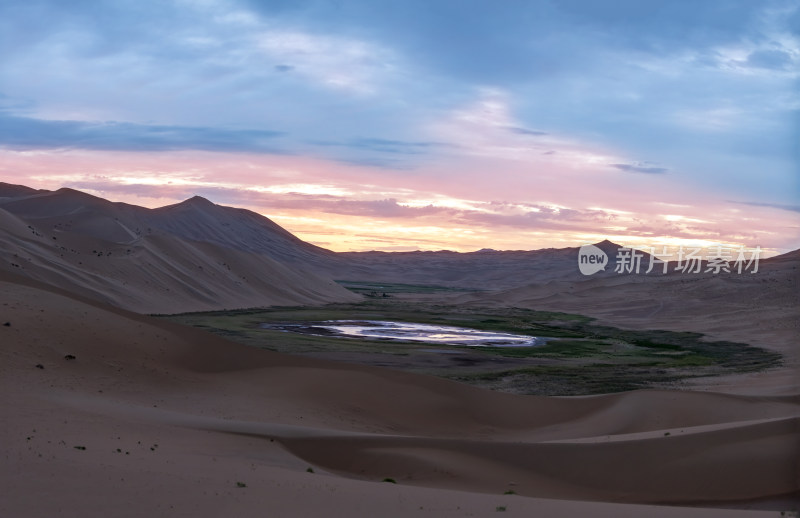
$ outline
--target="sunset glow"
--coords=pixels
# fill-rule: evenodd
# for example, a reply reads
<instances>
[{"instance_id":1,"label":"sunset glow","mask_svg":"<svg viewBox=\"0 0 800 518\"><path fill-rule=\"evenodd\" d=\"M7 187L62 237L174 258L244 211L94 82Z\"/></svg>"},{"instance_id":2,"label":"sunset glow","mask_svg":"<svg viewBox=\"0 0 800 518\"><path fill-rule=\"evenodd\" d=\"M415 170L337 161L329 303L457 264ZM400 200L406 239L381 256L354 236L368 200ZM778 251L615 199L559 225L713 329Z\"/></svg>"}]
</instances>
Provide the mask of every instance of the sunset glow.
<instances>
[{"instance_id":1,"label":"sunset glow","mask_svg":"<svg viewBox=\"0 0 800 518\"><path fill-rule=\"evenodd\" d=\"M602 16L580 1L478 7L466 13L457 5L439 1L432 10L414 1L389 13L376 12L368 2L346 2L348 9L321 4L305 9L233 0L177 1L131 16L136 3L114 2L99 9L36 1L0 7L0 31L5 32L0 63L0 180L45 189L73 187L116 201L158 208L199 194L219 204L248 208L267 216L305 240L333 250L428 250L529 249L571 246L608 239L631 246L692 244L760 246L770 255L800 246L800 211L796 147L800 45L797 35L798 3L787 1L732 4L724 2L671 2L664 12L609 4ZM46 28L36 19L42 11L52 14Z\"/></svg>"}]
</instances>

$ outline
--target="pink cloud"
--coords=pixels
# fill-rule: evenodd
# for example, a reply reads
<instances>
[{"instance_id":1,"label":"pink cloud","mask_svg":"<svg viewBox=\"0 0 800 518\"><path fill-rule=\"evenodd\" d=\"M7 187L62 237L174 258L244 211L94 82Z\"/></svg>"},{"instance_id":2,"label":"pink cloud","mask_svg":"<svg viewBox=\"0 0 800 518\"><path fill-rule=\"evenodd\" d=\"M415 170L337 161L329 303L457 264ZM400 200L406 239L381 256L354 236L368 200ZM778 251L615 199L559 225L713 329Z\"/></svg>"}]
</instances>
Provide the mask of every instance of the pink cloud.
<instances>
[{"instance_id":1,"label":"pink cloud","mask_svg":"<svg viewBox=\"0 0 800 518\"><path fill-rule=\"evenodd\" d=\"M193 152L150 153L69 151L25 152L0 151L0 172L3 181L51 190L70 185L113 200L153 207L174 203L198 193L220 204L246 207L268 216L302 238L337 250L392 249L449 249L466 251L489 247L497 249L530 249L554 246L571 246L607 238L634 246L685 241L757 246L773 251L786 251L799 246L797 213L773 207L744 205L713 198L713 194L688 190L665 174L632 174L601 162L579 165L560 156L536 154L507 157L491 155L450 157L446 163L433 163L414 171L392 171L296 156ZM516 133L522 139L543 136Z\"/></svg>"}]
</instances>

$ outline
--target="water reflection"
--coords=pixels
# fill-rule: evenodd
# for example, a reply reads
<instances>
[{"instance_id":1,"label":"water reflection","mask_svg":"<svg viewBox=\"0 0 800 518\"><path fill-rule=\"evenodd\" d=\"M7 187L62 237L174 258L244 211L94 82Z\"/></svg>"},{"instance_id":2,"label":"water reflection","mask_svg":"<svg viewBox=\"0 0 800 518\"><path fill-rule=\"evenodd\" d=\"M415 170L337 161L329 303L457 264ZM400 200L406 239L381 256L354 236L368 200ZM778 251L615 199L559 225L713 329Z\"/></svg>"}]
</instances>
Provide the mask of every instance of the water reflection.
<instances>
[{"instance_id":1,"label":"water reflection","mask_svg":"<svg viewBox=\"0 0 800 518\"><path fill-rule=\"evenodd\" d=\"M402 341L452 345L508 347L543 345L547 338L489 331L482 331L463 327L391 321L369 320L331 320L330 321L281 324L263 324L261 327L321 336L337 336L363 338L392 341Z\"/></svg>"}]
</instances>

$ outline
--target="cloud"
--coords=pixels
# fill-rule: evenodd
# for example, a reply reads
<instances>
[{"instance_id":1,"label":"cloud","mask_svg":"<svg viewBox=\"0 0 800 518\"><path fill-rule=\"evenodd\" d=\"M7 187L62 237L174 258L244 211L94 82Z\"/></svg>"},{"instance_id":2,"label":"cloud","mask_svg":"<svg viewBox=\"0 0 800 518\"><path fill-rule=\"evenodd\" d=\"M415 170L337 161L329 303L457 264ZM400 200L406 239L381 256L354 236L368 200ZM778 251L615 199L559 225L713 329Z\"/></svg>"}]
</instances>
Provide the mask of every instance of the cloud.
<instances>
[{"instance_id":1,"label":"cloud","mask_svg":"<svg viewBox=\"0 0 800 518\"><path fill-rule=\"evenodd\" d=\"M747 66L766 69L777 70L784 70L793 62L793 58L791 54L783 50L775 49L766 49L764 50L758 50L750 53L745 62Z\"/></svg>"},{"instance_id":2,"label":"cloud","mask_svg":"<svg viewBox=\"0 0 800 518\"><path fill-rule=\"evenodd\" d=\"M452 212L451 210L441 207L430 205L422 207L413 207L401 204L395 199L361 201L355 200L341 200L327 204L320 208L324 212L348 215L353 215L384 218L416 218L444 212Z\"/></svg>"},{"instance_id":3,"label":"cloud","mask_svg":"<svg viewBox=\"0 0 800 518\"><path fill-rule=\"evenodd\" d=\"M480 88L475 97L462 105L455 107L444 116L433 122L428 130L437 140L445 142L452 147L456 154L466 157L477 157L495 159L505 161L523 161L535 168L546 151L558 149L564 161L576 165L595 163L601 160L611 160L616 157L604 155L600 147L565 135L552 134L542 131L529 129L520 124L519 116L515 111L515 96L510 92L496 88Z\"/></svg>"},{"instance_id":4,"label":"cloud","mask_svg":"<svg viewBox=\"0 0 800 518\"><path fill-rule=\"evenodd\" d=\"M335 200L318 198L319 209L393 215L406 210L402 186L426 191L426 201L444 195L464 200L525 199L583 210L598 203L641 213L647 211L605 200L642 199L658 186L657 201L694 200L698 206L725 199L756 199L790 208L797 171L796 148L800 11L795 0L662 0L655 2L573 0L489 3L472 0L377 2L370 0L180 0L143 4L130 0L63 3L57 0L0 1L0 147L18 150L15 165L0 164L3 175L28 175L126 172L129 177L145 170L156 179L164 177L164 154L146 151L180 150L186 157L173 169L225 183L235 174L248 176L240 184L269 186L281 168L297 175L285 182L376 185L376 191L350 199L363 205L330 206ZM544 214L486 210L531 229L546 220ZM786 220L797 211L752 210ZM103 153L103 161L80 163L81 157ZM205 151L226 151L211 164ZM100 153L67 152L63 149L111 150ZM311 200L295 197L292 211Z\"/></svg>"},{"instance_id":5,"label":"cloud","mask_svg":"<svg viewBox=\"0 0 800 518\"><path fill-rule=\"evenodd\" d=\"M444 147L453 147L453 145L434 141L407 141L379 138L374 138L358 137L344 142L328 141L313 141L312 143L318 145L336 147L343 147L395 154L418 154L423 153L433 148Z\"/></svg>"},{"instance_id":6,"label":"cloud","mask_svg":"<svg viewBox=\"0 0 800 518\"><path fill-rule=\"evenodd\" d=\"M0 147L15 149L75 149L141 151L158 151L192 149L219 151L243 151L277 153L284 152L273 141L278 137L284 136L284 132L268 130L231 130L219 128L137 124L122 122L93 122L69 120L45 120L11 116L0 113Z\"/></svg>"},{"instance_id":7,"label":"cloud","mask_svg":"<svg viewBox=\"0 0 800 518\"><path fill-rule=\"evenodd\" d=\"M310 140L306 143L317 148L323 148L320 152L329 158L342 163L396 171L416 169L427 158L447 149L456 149L456 145L439 141L419 141L369 137L355 137L350 139L338 141L328 140Z\"/></svg>"},{"instance_id":8,"label":"cloud","mask_svg":"<svg viewBox=\"0 0 800 518\"><path fill-rule=\"evenodd\" d=\"M752 206L762 207L777 208L777 209L795 212L800 212L800 205L795 205L774 203L758 202L753 202L731 201L733 203Z\"/></svg>"},{"instance_id":9,"label":"cloud","mask_svg":"<svg viewBox=\"0 0 800 518\"><path fill-rule=\"evenodd\" d=\"M508 127L508 130L515 134L535 136L541 136L549 134L546 132L534 130L519 127L515 127L511 126L513 127Z\"/></svg>"},{"instance_id":10,"label":"cloud","mask_svg":"<svg viewBox=\"0 0 800 518\"><path fill-rule=\"evenodd\" d=\"M591 0L559 0L556 5L567 21L584 28L585 32L599 32L607 37L610 44L621 44L657 54L666 50L670 51L694 48L738 40L743 32L747 31L758 17L764 6L749 0L706 0L699 2L692 0L670 0L656 3L633 0L617 0L613 2L598 2Z\"/></svg>"},{"instance_id":11,"label":"cloud","mask_svg":"<svg viewBox=\"0 0 800 518\"><path fill-rule=\"evenodd\" d=\"M34 106L34 102L30 99L18 98L14 98L5 94L0 91L0 117L3 112L22 112L30 110Z\"/></svg>"},{"instance_id":12,"label":"cloud","mask_svg":"<svg viewBox=\"0 0 800 518\"><path fill-rule=\"evenodd\" d=\"M600 210L555 209L551 207L542 207L523 213L508 213L469 211L462 211L457 215L459 220L469 224L493 227L511 227L523 229L548 230L561 230L572 229L577 230L591 225L597 229L602 229L604 225L616 220L616 216Z\"/></svg>"},{"instance_id":13,"label":"cloud","mask_svg":"<svg viewBox=\"0 0 800 518\"><path fill-rule=\"evenodd\" d=\"M350 144L355 147L361 147L369 149L395 153L399 152L403 153L414 152L431 148L446 145L438 142L422 142L404 141L376 138L359 138L353 140Z\"/></svg>"},{"instance_id":14,"label":"cloud","mask_svg":"<svg viewBox=\"0 0 800 518\"><path fill-rule=\"evenodd\" d=\"M572 246L580 240L610 238L627 243L647 245L699 240L751 244L758 243L765 247L797 248L796 240L785 231L796 227L797 206L778 207L790 211L781 214L768 208L745 211L709 198L683 199L683 204L644 202L630 191L620 190L617 197L600 195L605 204L601 207L578 203L568 206L543 202L520 202L515 196L492 202L462 199L440 199L433 193L399 189L392 195L379 185L371 185L370 173L357 174L347 183L333 184L331 178L321 174L314 184L295 184L294 176L264 178L260 174L280 173L300 157L247 156L237 161L236 155L219 154L217 167L230 174L204 176L195 159L170 165L169 155L128 153L136 160L149 161L126 171L123 164L108 164L104 176L86 173L99 168L86 167L86 162L72 164L75 174L58 178L49 175L52 183L32 186L54 188L65 185L90 191L109 199L158 206L199 195L221 204L248 208L264 214L306 239L337 242L333 248L341 250L377 248L387 250L390 244L373 242L363 237L367 233L382 236L409 249L434 247L426 237L441 243L435 247L468 250L485 248L488 241L495 249L529 249L553 246ZM52 153L54 160L74 160L69 153ZM41 153L9 152L26 160ZM770 207L774 204L752 202L743 205ZM198 162L214 163L213 156ZM598 192L593 189L590 197L597 200ZM539 196L544 193L531 191L530 195Z\"/></svg>"},{"instance_id":15,"label":"cloud","mask_svg":"<svg viewBox=\"0 0 800 518\"><path fill-rule=\"evenodd\" d=\"M166 177L156 185L143 183L119 183L118 179L107 177L93 177L69 182L71 187L79 189L86 189L98 192L123 194L146 198L168 197L179 200L198 195L214 200L219 203L235 206L251 206L256 205L268 207L272 210L286 209L320 213L381 218L400 218L413 219L433 215L454 214L454 210L448 207L431 204L420 206L406 204L395 198L373 199L354 199L352 193L335 187L310 185L286 186L255 187L242 184L215 184L197 179L184 181L177 177L173 183Z\"/></svg>"},{"instance_id":16,"label":"cloud","mask_svg":"<svg viewBox=\"0 0 800 518\"><path fill-rule=\"evenodd\" d=\"M625 164L619 163L617 164L609 164L613 167L622 171L628 172L648 174L666 174L669 170L663 167L658 167L641 164Z\"/></svg>"},{"instance_id":17,"label":"cloud","mask_svg":"<svg viewBox=\"0 0 800 518\"><path fill-rule=\"evenodd\" d=\"M380 157L351 156L349 157L333 157L333 160L340 163L371 168L381 170L407 171L413 168L408 161L394 158Z\"/></svg>"},{"instance_id":18,"label":"cloud","mask_svg":"<svg viewBox=\"0 0 800 518\"><path fill-rule=\"evenodd\" d=\"M338 35L316 33L311 31L289 30L274 24L265 23L262 34L256 37L258 47L269 57L280 62L279 67L289 67L298 74L307 76L325 86L343 89L362 94L374 94L385 75L397 66L396 59L389 50L369 41Z\"/></svg>"}]
</instances>

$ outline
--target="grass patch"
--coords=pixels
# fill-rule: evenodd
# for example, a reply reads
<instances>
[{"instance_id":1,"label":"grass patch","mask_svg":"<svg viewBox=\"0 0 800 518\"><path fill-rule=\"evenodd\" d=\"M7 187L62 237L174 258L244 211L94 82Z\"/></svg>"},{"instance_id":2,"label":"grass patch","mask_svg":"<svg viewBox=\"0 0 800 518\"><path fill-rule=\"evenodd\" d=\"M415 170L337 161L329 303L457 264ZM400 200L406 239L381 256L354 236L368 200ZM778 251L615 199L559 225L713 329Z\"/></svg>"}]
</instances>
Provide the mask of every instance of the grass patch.
<instances>
[{"instance_id":1,"label":"grass patch","mask_svg":"<svg viewBox=\"0 0 800 518\"><path fill-rule=\"evenodd\" d=\"M166 317L175 322L202 328L242 344L281 352L383 366L434 375L492 389L516 393L548 395L583 395L670 386L690 378L761 370L779 365L782 359L779 354L746 344L725 341L707 342L700 333L654 330L628 330L598 325L592 318L580 315L523 309L449 305L392 298L379 298L352 304L334 304L318 307L283 307L185 314ZM540 347L473 347L309 335L262 328L263 323L312 323L326 320L383 320L459 326L480 330L553 338ZM420 286L379 284L401 290L424 289ZM359 283L370 288L372 283Z\"/></svg>"},{"instance_id":2,"label":"grass patch","mask_svg":"<svg viewBox=\"0 0 800 518\"><path fill-rule=\"evenodd\" d=\"M654 383L665 383L677 381L677 376L670 376L667 372L648 368L635 368L604 364L590 364L588 365L552 365L467 375L446 376L451 379L500 391L524 394L543 394L560 396L600 394L626 391L646 388Z\"/></svg>"},{"instance_id":3,"label":"grass patch","mask_svg":"<svg viewBox=\"0 0 800 518\"><path fill-rule=\"evenodd\" d=\"M425 294L455 292L470 292L481 291L476 289L449 287L434 285L426 285L395 283L384 283L340 280L334 282L355 293L377 298L377 297L390 296L394 294Z\"/></svg>"}]
</instances>

